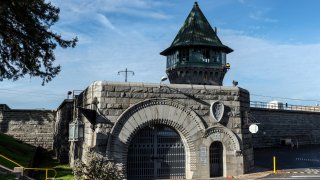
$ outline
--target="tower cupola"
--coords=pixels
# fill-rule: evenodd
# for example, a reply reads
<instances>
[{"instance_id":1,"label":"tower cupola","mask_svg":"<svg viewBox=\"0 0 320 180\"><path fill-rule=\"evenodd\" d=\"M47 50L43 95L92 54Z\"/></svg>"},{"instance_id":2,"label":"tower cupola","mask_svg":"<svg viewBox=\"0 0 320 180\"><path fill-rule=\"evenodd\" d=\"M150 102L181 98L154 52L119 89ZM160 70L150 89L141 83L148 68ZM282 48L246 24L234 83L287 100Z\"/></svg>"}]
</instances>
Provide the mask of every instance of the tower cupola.
<instances>
[{"instance_id":1,"label":"tower cupola","mask_svg":"<svg viewBox=\"0 0 320 180\"><path fill-rule=\"evenodd\" d=\"M170 46L159 54L163 55L167 57L167 63L166 70L170 83L175 84L195 84L218 85L222 85L223 79L229 66L226 61L226 55L234 50L222 44L222 43L217 35L217 29L213 30L213 29L202 12L197 2L195 2L193 7L187 18Z\"/></svg>"}]
</instances>

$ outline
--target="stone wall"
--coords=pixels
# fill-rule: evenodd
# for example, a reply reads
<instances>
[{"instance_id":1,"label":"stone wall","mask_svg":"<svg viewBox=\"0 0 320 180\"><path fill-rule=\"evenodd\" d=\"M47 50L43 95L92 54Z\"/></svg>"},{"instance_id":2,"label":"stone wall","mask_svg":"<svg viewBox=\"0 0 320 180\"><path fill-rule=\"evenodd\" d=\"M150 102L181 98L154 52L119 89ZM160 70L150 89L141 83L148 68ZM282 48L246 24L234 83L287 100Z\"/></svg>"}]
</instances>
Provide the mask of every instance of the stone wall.
<instances>
[{"instance_id":1,"label":"stone wall","mask_svg":"<svg viewBox=\"0 0 320 180\"><path fill-rule=\"evenodd\" d=\"M5 110L0 110L0 132L6 134L11 135L15 138L20 140L26 143L37 147L39 146L48 150L52 150L53 146L53 131L55 112L50 110L22 110L10 109L6 108Z\"/></svg>"},{"instance_id":2,"label":"stone wall","mask_svg":"<svg viewBox=\"0 0 320 180\"><path fill-rule=\"evenodd\" d=\"M271 109L255 108L251 108L251 113L255 119L259 122L259 132L253 135L253 148L273 147L278 146L285 143L285 139L290 139L294 146L298 145L309 144L320 144L320 112L295 111L291 110Z\"/></svg>"},{"instance_id":3,"label":"stone wall","mask_svg":"<svg viewBox=\"0 0 320 180\"><path fill-rule=\"evenodd\" d=\"M120 117L124 112L145 100L152 99L161 104L162 99L174 100L181 104L201 118L208 133L215 131L212 129L220 129L222 128L229 129L236 135L235 141L239 141L241 150L237 155L235 151L226 152L227 156L226 162L228 166L226 175L233 175L242 174L249 171L253 166L253 153L251 141L251 135L248 130L248 126L245 122L245 115L249 110L249 94L246 90L236 87L215 86L205 85L188 85L178 84L162 85L156 84L134 83L126 83L98 81L89 86L84 92L79 95L79 106L97 111L97 117L94 124L84 117L82 119L85 123L85 135L83 143L77 147L82 150L76 151L84 157L89 148L94 148L101 154L105 154L107 147L108 138L114 124L116 124ZM225 111L222 120L218 124L211 119L209 110L210 104L215 101L221 101L225 106ZM206 168L201 170L199 163L198 177L207 172ZM227 148L232 142L226 142L227 137L223 140ZM198 157L200 149L198 149L194 152ZM207 140L197 140L206 144ZM72 143L71 146L73 147L76 145ZM80 155L72 155L77 157Z\"/></svg>"},{"instance_id":4,"label":"stone wall","mask_svg":"<svg viewBox=\"0 0 320 180\"><path fill-rule=\"evenodd\" d=\"M68 163L69 161L69 143L68 139L69 135L69 124L72 120L73 116L73 99L65 99L58 108L56 114L54 130L54 151L56 156L60 162L61 163Z\"/></svg>"}]
</instances>

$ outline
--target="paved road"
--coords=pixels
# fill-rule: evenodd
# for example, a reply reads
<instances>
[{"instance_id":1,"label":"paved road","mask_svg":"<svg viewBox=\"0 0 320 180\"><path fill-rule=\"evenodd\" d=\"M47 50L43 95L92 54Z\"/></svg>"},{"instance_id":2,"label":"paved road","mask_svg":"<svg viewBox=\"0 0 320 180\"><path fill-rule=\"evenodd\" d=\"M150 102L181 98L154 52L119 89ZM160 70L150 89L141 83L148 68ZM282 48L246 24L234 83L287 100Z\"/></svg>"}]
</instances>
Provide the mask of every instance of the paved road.
<instances>
[{"instance_id":1,"label":"paved road","mask_svg":"<svg viewBox=\"0 0 320 180\"><path fill-rule=\"evenodd\" d=\"M277 174L271 174L261 179L320 179L320 169L316 169L304 168L302 169L282 170L277 172Z\"/></svg>"},{"instance_id":2,"label":"paved road","mask_svg":"<svg viewBox=\"0 0 320 180\"><path fill-rule=\"evenodd\" d=\"M276 156L278 174L270 174L262 179L320 179L320 145L309 145L307 146L301 146L297 148L285 147L259 149L254 149L255 166L257 166L271 170L272 170L273 166L273 156Z\"/></svg>"},{"instance_id":3,"label":"paved road","mask_svg":"<svg viewBox=\"0 0 320 180\"><path fill-rule=\"evenodd\" d=\"M311 145L307 146L299 146L299 148L294 148L292 149L289 147L267 148L263 149L255 149L254 151L255 165L261 167L268 168L272 169L273 165L273 156L276 156L277 164L277 169L289 169L312 168L316 168L314 169L320 168L320 145L316 145L310 146Z\"/></svg>"}]
</instances>

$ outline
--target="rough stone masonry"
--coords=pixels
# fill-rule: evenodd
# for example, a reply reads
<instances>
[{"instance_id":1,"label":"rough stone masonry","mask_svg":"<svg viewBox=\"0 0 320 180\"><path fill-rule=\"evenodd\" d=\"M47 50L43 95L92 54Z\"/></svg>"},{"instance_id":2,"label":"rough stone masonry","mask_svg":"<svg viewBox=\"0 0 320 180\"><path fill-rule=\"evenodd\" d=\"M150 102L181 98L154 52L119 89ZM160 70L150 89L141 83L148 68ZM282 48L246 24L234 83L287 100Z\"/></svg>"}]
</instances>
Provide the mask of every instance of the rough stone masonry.
<instances>
[{"instance_id":1,"label":"rough stone masonry","mask_svg":"<svg viewBox=\"0 0 320 180\"><path fill-rule=\"evenodd\" d=\"M14 109L10 109L7 105L2 105L3 108L0 109L0 132L13 136L13 137L33 146L37 147L39 146L46 149L51 150L53 149L54 120L55 116L55 111L49 110L32 110Z\"/></svg>"},{"instance_id":2,"label":"rough stone masonry","mask_svg":"<svg viewBox=\"0 0 320 180\"><path fill-rule=\"evenodd\" d=\"M82 114L82 120L85 125L85 134L83 142L76 142L71 144L71 159L82 156L84 162L87 151L92 148L109 159L121 164L126 172L126 166L128 147L131 141L140 130L149 125L164 125L170 127L179 132L182 140L185 144L186 150L186 163L185 161L186 172L185 176L187 179L196 178L209 178L209 148L213 141L221 141L224 147L223 153L224 169L223 176L232 175L238 175L249 171L253 166L253 151L251 141L252 136L248 130L248 124L246 124L245 114L249 111L249 92L238 87L213 86L209 85L191 85L175 84L165 85L141 83L124 83L116 82L96 81L78 96L78 105L82 108L94 110L98 112L95 122ZM209 110L211 102L219 101L223 103L225 107L222 120L219 123L212 120Z\"/></svg>"}]
</instances>

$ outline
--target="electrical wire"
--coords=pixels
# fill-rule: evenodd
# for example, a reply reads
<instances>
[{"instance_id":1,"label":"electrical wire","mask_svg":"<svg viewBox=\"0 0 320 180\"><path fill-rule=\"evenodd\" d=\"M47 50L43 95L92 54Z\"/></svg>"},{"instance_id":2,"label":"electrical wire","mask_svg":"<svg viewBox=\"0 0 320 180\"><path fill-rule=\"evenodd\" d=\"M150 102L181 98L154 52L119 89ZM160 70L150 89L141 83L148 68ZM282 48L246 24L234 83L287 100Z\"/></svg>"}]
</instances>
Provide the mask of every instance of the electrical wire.
<instances>
[{"instance_id":1,"label":"electrical wire","mask_svg":"<svg viewBox=\"0 0 320 180\"><path fill-rule=\"evenodd\" d=\"M283 97L269 96L264 95L252 94L250 92L250 95L255 96L268 98L279 99L292 100L299 101L303 101L316 102L320 102L320 100L313 99L315 100L307 99L292 98Z\"/></svg>"}]
</instances>

